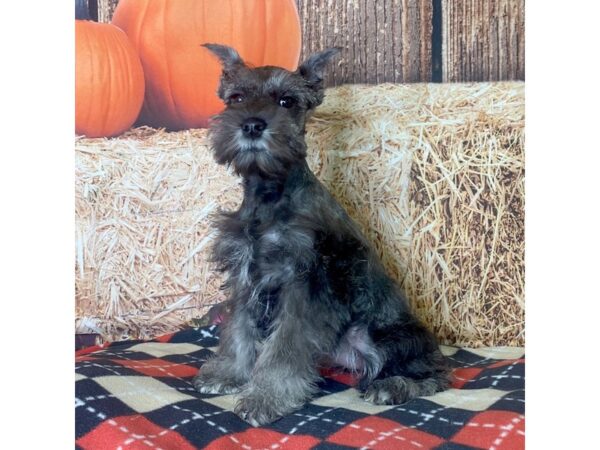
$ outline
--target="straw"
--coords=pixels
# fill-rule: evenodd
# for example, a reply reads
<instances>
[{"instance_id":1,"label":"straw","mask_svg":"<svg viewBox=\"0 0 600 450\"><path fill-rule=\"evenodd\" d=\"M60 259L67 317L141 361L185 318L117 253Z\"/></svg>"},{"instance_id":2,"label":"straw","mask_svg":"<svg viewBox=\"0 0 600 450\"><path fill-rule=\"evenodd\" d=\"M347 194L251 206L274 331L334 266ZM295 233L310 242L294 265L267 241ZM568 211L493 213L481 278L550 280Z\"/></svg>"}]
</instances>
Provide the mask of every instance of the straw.
<instances>
[{"instance_id":1,"label":"straw","mask_svg":"<svg viewBox=\"0 0 600 450\"><path fill-rule=\"evenodd\" d=\"M376 248L388 272L404 287L415 312L436 334L443 343L475 347L485 345L524 345L524 83L516 82L466 84L349 85L328 89L325 101L307 124L308 164L360 226ZM76 139L76 327L78 332L99 331L104 339L147 338L174 331L206 313L210 306L225 299L220 279L206 259L214 236L210 218L220 209L235 209L242 198L239 179L213 161L205 129L171 133L142 126L116 139Z\"/></svg>"}]
</instances>

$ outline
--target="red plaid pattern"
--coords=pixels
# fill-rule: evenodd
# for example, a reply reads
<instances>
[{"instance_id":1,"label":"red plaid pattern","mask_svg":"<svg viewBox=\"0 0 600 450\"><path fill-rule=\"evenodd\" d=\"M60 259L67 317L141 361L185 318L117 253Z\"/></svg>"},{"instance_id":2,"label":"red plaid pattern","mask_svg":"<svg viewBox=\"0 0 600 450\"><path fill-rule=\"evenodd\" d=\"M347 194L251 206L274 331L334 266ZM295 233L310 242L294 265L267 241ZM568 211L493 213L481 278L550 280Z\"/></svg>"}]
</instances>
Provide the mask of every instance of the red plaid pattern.
<instances>
[{"instance_id":1,"label":"red plaid pattern","mask_svg":"<svg viewBox=\"0 0 600 450\"><path fill-rule=\"evenodd\" d=\"M249 429L243 432L231 434L222 437L210 443L206 448L208 450L220 450L227 449L236 450L244 448L260 449L258 448L288 450L307 450L312 448L321 441L311 436L292 436L265 429Z\"/></svg>"},{"instance_id":2,"label":"red plaid pattern","mask_svg":"<svg viewBox=\"0 0 600 450\"><path fill-rule=\"evenodd\" d=\"M114 417L103 422L91 432L76 442L83 449L104 449L124 447L134 450L148 450L149 448L164 449L193 450L197 448L176 432L159 427L141 415Z\"/></svg>"},{"instance_id":3,"label":"red plaid pattern","mask_svg":"<svg viewBox=\"0 0 600 450\"><path fill-rule=\"evenodd\" d=\"M369 448L385 450L395 450L399 448L412 448L424 450L432 449L441 444L444 440L434 435L423 432L416 429L405 426L391 420L375 416L371 416L354 422L348 425L327 439L330 442L362 448Z\"/></svg>"},{"instance_id":4,"label":"red plaid pattern","mask_svg":"<svg viewBox=\"0 0 600 450\"><path fill-rule=\"evenodd\" d=\"M479 414L473 418L452 438L452 442L468 445L478 448L483 448L493 450L507 450L520 449L524 448L524 415L501 411L486 411Z\"/></svg>"},{"instance_id":5,"label":"red plaid pattern","mask_svg":"<svg viewBox=\"0 0 600 450\"><path fill-rule=\"evenodd\" d=\"M155 358L156 359L142 360L137 361L133 360L112 359L111 361L134 370L151 377L192 377L199 371L195 367L184 364L168 363L170 362L164 360Z\"/></svg>"},{"instance_id":6,"label":"red plaid pattern","mask_svg":"<svg viewBox=\"0 0 600 450\"><path fill-rule=\"evenodd\" d=\"M202 395L193 388L192 378L218 344L218 328L214 326L186 330L146 342L123 342L81 350L76 356L76 447L82 449L234 449L333 449L356 448L423 450L432 449L446 450L475 449L514 450L524 449L524 354L521 348L458 349L445 346L443 350L455 368L452 389L429 397L415 399L403 405L374 405L362 400L355 388L356 379L350 374L329 369L322 369L323 380L320 393L300 410L265 427L252 428L232 413L234 397L230 395Z\"/></svg>"}]
</instances>

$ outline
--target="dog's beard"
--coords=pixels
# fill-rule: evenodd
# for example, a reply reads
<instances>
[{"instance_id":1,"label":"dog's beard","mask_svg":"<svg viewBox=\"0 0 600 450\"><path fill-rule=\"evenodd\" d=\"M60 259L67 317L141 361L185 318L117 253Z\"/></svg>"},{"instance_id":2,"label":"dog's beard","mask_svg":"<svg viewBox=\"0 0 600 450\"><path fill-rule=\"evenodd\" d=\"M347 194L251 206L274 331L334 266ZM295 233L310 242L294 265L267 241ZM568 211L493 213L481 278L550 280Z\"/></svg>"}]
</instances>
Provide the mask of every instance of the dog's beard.
<instances>
[{"instance_id":1,"label":"dog's beard","mask_svg":"<svg viewBox=\"0 0 600 450\"><path fill-rule=\"evenodd\" d=\"M223 115L216 118L211 129L212 144L215 158L218 163L232 166L236 173L241 176L258 175L271 178L284 176L289 171L290 167L305 158L306 148L303 138L292 138L299 135L290 130L269 128L264 131L261 137L252 139L245 137L236 121L228 120Z\"/></svg>"}]
</instances>

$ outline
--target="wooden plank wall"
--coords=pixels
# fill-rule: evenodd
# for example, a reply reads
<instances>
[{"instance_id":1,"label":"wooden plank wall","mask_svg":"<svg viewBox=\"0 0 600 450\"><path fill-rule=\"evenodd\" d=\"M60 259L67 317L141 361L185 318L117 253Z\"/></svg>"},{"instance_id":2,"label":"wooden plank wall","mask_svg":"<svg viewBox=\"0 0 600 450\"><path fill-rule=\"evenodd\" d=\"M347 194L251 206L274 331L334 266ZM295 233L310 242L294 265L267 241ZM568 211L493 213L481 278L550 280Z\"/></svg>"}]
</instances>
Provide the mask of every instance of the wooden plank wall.
<instances>
[{"instance_id":1,"label":"wooden plank wall","mask_svg":"<svg viewBox=\"0 0 600 450\"><path fill-rule=\"evenodd\" d=\"M343 47L343 55L331 69L328 77L330 84L398 82L450 82L525 79L524 30L524 0L296 0L301 20L303 37L302 59L312 52L332 46ZM88 3L91 17L104 22L110 21L118 0L78 0L76 4Z\"/></svg>"},{"instance_id":2,"label":"wooden plank wall","mask_svg":"<svg viewBox=\"0 0 600 450\"><path fill-rule=\"evenodd\" d=\"M524 79L525 60L524 41L524 0L469 0L453 1L442 1L443 34L442 49L443 81L475 81Z\"/></svg>"},{"instance_id":3,"label":"wooden plank wall","mask_svg":"<svg viewBox=\"0 0 600 450\"><path fill-rule=\"evenodd\" d=\"M335 84L350 83L413 82L431 80L431 49L432 5L430 1L420 0L297 0L301 20L303 37L302 58L313 52L329 47L336 46L342 47L342 58L338 59L337 65L331 68L328 79L333 80Z\"/></svg>"}]
</instances>

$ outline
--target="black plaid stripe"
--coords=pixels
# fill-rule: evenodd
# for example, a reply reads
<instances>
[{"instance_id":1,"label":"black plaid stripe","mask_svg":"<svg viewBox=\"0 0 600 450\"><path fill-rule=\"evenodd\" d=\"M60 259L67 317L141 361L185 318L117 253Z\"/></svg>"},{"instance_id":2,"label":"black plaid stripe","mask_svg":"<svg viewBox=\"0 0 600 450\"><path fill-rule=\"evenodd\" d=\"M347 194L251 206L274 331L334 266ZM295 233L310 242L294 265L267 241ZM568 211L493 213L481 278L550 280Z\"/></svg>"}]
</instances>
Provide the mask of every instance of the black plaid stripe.
<instances>
[{"instance_id":1,"label":"black plaid stripe","mask_svg":"<svg viewBox=\"0 0 600 450\"><path fill-rule=\"evenodd\" d=\"M76 365L76 437L85 438L113 418L142 416L158 428L148 439L166 439L171 432L200 449L219 439L229 436L233 438L222 441L241 448L253 448L243 439L258 439L250 427L231 412L232 396L202 395L192 387L192 373L204 363L218 344L218 330L215 326L198 329L187 329L161 340L116 343L84 356ZM478 354L466 349L459 349L449 356L453 366L475 370L460 390L452 389L433 397L416 399L403 405L374 406L363 401L352 387L327 377L319 385L321 390L312 403L262 429L278 433L279 438L270 444L276 448L284 446L286 436L311 436L321 442L314 448L329 449L353 448L326 440L342 430L354 429L356 421L371 417L398 424L396 440L402 442L404 430L415 430L445 441L436 449L457 450L475 448L449 441L481 411L505 411L522 415L524 411L524 364L518 349L512 353L477 350ZM152 369L160 372L154 377L144 375L143 370L153 362L161 367ZM372 432L374 442L384 442L389 437ZM135 439L135 430L128 430L129 434L123 432L123 439ZM188 373L188 366L190 375L178 377L177 373ZM497 357L505 354L511 358Z\"/></svg>"},{"instance_id":2,"label":"black plaid stripe","mask_svg":"<svg viewBox=\"0 0 600 450\"><path fill-rule=\"evenodd\" d=\"M400 405L377 415L390 419L409 427L424 431L443 438L449 439L465 425L470 419L476 415L476 412L462 409L443 406L424 398L420 398L412 401L405 405Z\"/></svg>"}]
</instances>

